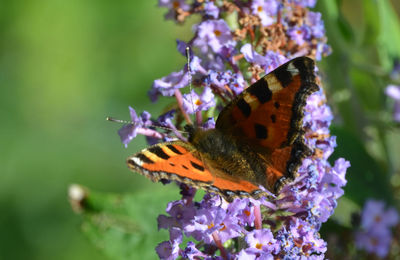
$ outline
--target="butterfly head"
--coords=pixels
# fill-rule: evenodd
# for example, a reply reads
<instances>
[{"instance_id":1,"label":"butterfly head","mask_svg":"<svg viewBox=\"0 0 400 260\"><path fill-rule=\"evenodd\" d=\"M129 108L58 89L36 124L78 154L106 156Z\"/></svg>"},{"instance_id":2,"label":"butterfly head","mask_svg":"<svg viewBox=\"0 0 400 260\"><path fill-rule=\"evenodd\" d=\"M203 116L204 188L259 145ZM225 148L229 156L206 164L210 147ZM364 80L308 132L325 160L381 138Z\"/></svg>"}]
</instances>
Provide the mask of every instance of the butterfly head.
<instances>
[{"instance_id":1,"label":"butterfly head","mask_svg":"<svg viewBox=\"0 0 400 260\"><path fill-rule=\"evenodd\" d=\"M191 142L192 142L196 132L198 129L198 127L193 126L195 125L188 124L184 126L185 133L186 131L188 135L188 141Z\"/></svg>"}]
</instances>

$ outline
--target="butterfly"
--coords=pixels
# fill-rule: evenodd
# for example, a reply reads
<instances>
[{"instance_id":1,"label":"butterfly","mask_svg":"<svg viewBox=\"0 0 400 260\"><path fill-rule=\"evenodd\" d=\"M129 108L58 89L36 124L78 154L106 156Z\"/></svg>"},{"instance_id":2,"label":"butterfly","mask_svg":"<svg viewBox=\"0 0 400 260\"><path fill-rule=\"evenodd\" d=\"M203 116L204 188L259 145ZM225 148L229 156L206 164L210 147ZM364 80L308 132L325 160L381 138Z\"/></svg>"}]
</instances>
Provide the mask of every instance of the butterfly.
<instances>
[{"instance_id":1,"label":"butterfly","mask_svg":"<svg viewBox=\"0 0 400 260\"><path fill-rule=\"evenodd\" d=\"M206 129L188 124L185 129L188 133L188 141L178 141L164 142L151 146L132 156L127 159L127 164L132 171L140 173L153 181L168 180L178 181L211 192L219 194L227 201L231 201L235 198L250 197L257 199L268 194L265 190L277 195L285 184L292 181L296 178L298 169L304 158L311 155L311 151L304 142L303 111L306 104L307 97L319 89L314 72L314 61L307 57L298 57L286 63L269 73L247 88L222 109L217 119L214 129Z\"/></svg>"}]
</instances>

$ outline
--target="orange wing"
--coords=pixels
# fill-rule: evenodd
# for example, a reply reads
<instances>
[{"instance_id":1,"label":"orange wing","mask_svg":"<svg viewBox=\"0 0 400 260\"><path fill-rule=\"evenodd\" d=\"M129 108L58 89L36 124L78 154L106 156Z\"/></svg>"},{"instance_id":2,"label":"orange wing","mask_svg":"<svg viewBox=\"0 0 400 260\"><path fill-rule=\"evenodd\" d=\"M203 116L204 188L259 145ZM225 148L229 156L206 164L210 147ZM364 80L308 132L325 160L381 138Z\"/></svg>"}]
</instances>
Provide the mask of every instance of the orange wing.
<instances>
[{"instance_id":1,"label":"orange wing","mask_svg":"<svg viewBox=\"0 0 400 260\"><path fill-rule=\"evenodd\" d=\"M218 176L212 175L199 158L199 156L195 156L197 152L193 146L188 143L179 141L156 144L126 159L130 169L143 175L155 182L162 179L173 180L185 183L196 188L201 188L211 192L217 193L223 196L227 201L231 201L236 197L259 197L268 195L257 186L247 181L241 180L235 180Z\"/></svg>"},{"instance_id":2,"label":"orange wing","mask_svg":"<svg viewBox=\"0 0 400 260\"><path fill-rule=\"evenodd\" d=\"M266 175L268 181L274 188L274 193L278 191L288 179L293 179L301 162L310 152L303 142L304 131L303 126L303 111L308 96L319 89L315 81L314 68L314 61L306 57L298 57L279 67L259 80L244 91L221 111L216 123L216 128L226 134L231 135L238 140L251 145L268 164Z\"/></svg>"}]
</instances>

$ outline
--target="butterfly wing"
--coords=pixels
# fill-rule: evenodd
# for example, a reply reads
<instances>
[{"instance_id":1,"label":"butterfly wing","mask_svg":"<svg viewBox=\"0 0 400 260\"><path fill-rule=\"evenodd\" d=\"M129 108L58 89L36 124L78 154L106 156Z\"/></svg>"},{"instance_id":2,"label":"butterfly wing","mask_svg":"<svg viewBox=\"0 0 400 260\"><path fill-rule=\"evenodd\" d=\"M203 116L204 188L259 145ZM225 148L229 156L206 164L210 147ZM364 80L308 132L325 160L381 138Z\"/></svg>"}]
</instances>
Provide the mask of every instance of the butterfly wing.
<instances>
[{"instance_id":1,"label":"butterfly wing","mask_svg":"<svg viewBox=\"0 0 400 260\"><path fill-rule=\"evenodd\" d=\"M130 169L143 175L155 182L163 179L170 180L174 180L185 183L196 188L201 188L211 192L217 193L223 196L227 201L231 201L235 197L258 197L266 195L258 186L245 180L233 179L228 176L212 174L203 163L195 148L191 144L180 141L173 141L154 145L128 158L127 163Z\"/></svg>"},{"instance_id":2,"label":"butterfly wing","mask_svg":"<svg viewBox=\"0 0 400 260\"><path fill-rule=\"evenodd\" d=\"M259 152L260 156L265 159L268 165L266 174L269 184L274 186L275 193L281 188L286 179L292 179L303 158L310 154L309 149L304 145L303 138L304 134L303 125L303 111L308 96L319 89L315 81L314 68L314 61L306 57L298 57L279 67L259 80L244 91L221 111L216 123L216 128L225 133L231 135L239 141L243 141Z\"/></svg>"}]
</instances>

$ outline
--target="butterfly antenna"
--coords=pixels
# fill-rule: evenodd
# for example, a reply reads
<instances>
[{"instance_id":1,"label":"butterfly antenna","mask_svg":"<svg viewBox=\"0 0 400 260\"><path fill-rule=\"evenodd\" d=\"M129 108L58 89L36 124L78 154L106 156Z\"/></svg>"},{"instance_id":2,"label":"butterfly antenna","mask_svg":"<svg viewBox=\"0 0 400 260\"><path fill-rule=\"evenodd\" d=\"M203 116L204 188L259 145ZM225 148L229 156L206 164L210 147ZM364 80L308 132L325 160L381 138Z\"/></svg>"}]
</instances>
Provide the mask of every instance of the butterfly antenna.
<instances>
[{"instance_id":1,"label":"butterfly antenna","mask_svg":"<svg viewBox=\"0 0 400 260\"><path fill-rule=\"evenodd\" d=\"M118 123L129 124L135 124L131 121L116 119L112 117L106 117L106 120L109 121Z\"/></svg>"},{"instance_id":2,"label":"butterfly antenna","mask_svg":"<svg viewBox=\"0 0 400 260\"><path fill-rule=\"evenodd\" d=\"M191 105L192 105L193 112L195 111L193 99L192 92L193 88L192 87L192 73L190 65L190 47L188 46L187 45L186 50L187 64L188 70L189 84L189 88L190 92L189 93L191 101Z\"/></svg>"},{"instance_id":3,"label":"butterfly antenna","mask_svg":"<svg viewBox=\"0 0 400 260\"><path fill-rule=\"evenodd\" d=\"M112 117L106 117L106 120L109 121L119 123L126 124L130 124L135 125L135 123L131 121L116 119ZM182 133L187 133L187 131L184 131L176 129L176 128L174 129L170 127L160 126L156 125L152 125L152 127L158 128L160 129L172 131L176 131Z\"/></svg>"}]
</instances>

